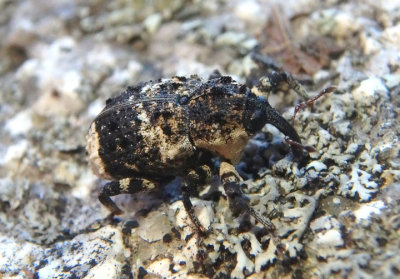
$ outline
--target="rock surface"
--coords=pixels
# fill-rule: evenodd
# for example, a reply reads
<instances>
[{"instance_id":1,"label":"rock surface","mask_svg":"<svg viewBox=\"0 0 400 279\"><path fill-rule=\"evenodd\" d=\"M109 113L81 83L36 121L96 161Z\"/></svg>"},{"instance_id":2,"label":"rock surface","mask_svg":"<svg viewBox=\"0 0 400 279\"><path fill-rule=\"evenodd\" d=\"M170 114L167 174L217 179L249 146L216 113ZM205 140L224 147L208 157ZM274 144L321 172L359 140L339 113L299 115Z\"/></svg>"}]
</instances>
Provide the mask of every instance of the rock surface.
<instances>
[{"instance_id":1,"label":"rock surface","mask_svg":"<svg viewBox=\"0 0 400 279\"><path fill-rule=\"evenodd\" d=\"M400 3L396 1L318 1L314 0L288 1L239 0L229 1L84 1L80 0L38 1L0 1L0 174L0 278L258 278L266 277L343 278L392 278L400 276L400 146L399 142L400 88ZM200 197L192 200L197 215L210 234L200 237L195 231L183 207L178 191L179 179L166 186L162 198L144 193L114 197L124 210L125 214L112 220L106 218L108 213L96 199L103 183L89 171L84 149L87 129L108 98L115 95L128 85L162 77L196 74L206 78L216 69L243 82L250 76L255 80L267 71L282 69L288 71L306 86L312 96L333 84L340 89L321 98L312 108L302 109L296 116L295 127L305 144L316 148L304 166L292 161L283 138L274 128L267 126L249 144L237 169L246 180L244 189L253 207L260 213L269 217L277 229L274 236L248 216L233 217L218 179L200 191ZM292 117L295 104L304 100L293 93L276 92L269 95L270 103L288 119ZM268 68L256 71L255 53L270 64Z\"/></svg>"}]
</instances>

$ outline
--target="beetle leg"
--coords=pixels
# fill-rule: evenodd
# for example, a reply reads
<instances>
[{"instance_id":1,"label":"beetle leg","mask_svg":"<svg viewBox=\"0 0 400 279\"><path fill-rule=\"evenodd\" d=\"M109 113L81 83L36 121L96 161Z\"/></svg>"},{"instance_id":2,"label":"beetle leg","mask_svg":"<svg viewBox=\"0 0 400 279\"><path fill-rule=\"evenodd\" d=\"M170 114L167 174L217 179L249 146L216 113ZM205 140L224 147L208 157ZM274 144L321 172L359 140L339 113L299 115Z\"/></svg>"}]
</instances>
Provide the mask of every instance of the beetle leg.
<instances>
[{"instance_id":1,"label":"beetle leg","mask_svg":"<svg viewBox=\"0 0 400 279\"><path fill-rule=\"evenodd\" d=\"M264 217L251 207L248 202L248 198L244 195L241 189L240 182L243 181L232 165L226 162L222 162L220 168L220 175L224 188L225 192L228 197L230 206L234 213L247 213L251 215L269 231L274 231L275 227L271 221Z\"/></svg>"},{"instance_id":2,"label":"beetle leg","mask_svg":"<svg viewBox=\"0 0 400 279\"><path fill-rule=\"evenodd\" d=\"M209 180L211 177L211 170L208 165L204 165L199 167L194 170L190 170L186 176L181 187L182 191L182 201L186 211L196 228L199 233L204 234L206 233L206 230L201 224L194 212L193 205L190 200L190 197L194 195L197 190L197 185L203 185L209 182Z\"/></svg>"},{"instance_id":3,"label":"beetle leg","mask_svg":"<svg viewBox=\"0 0 400 279\"><path fill-rule=\"evenodd\" d=\"M118 181L112 181L106 184L103 188L99 195L99 200L104 206L110 210L112 215L119 215L124 212L112 201L110 197L121 194L131 194L145 190L150 190L156 188L157 184L146 179L140 178L125 178Z\"/></svg>"},{"instance_id":4,"label":"beetle leg","mask_svg":"<svg viewBox=\"0 0 400 279\"><path fill-rule=\"evenodd\" d=\"M261 78L259 81L258 87L264 91L266 92L270 92L275 90L279 88L283 82L284 83L285 83L305 100L309 100L309 96L305 88L295 79L288 73L286 72L276 72L269 74L266 76Z\"/></svg>"},{"instance_id":5,"label":"beetle leg","mask_svg":"<svg viewBox=\"0 0 400 279\"><path fill-rule=\"evenodd\" d=\"M182 201L185 209L188 215L192 222L195 226L198 232L202 234L206 233L206 229L203 227L195 214L194 210L193 205L190 200L191 192L188 186L184 184L183 186L182 184Z\"/></svg>"}]
</instances>

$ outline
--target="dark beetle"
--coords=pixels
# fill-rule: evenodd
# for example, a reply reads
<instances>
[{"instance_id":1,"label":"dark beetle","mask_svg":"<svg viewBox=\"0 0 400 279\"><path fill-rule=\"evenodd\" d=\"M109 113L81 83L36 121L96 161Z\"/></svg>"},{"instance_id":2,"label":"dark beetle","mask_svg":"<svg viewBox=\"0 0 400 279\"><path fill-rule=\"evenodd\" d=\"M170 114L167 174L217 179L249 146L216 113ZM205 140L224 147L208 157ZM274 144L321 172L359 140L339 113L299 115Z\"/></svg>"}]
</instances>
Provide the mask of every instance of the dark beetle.
<instances>
[{"instance_id":1,"label":"dark beetle","mask_svg":"<svg viewBox=\"0 0 400 279\"><path fill-rule=\"evenodd\" d=\"M105 185L98 198L114 215L123 213L109 197L114 195L152 190L172 180L177 176L183 177L182 196L184 205L194 223L199 230L204 231L193 212L190 196L198 185L205 184L211 175L211 159L216 156L221 158L220 176L231 206L240 211L249 213L268 228L273 230L273 225L250 207L240 188L241 179L232 165L237 163L248 140L268 123L276 127L293 142L301 143L299 136L293 127L272 107L261 93L268 93L283 82L289 84L290 88L301 91L302 87L286 73L275 73L260 79L259 83L251 89L236 82L229 76L216 75L205 81L196 76L186 77L176 77L143 83L135 87L129 87L120 96L107 100L106 106L93 122L89 130L87 148L89 155L89 162L94 173L100 177L112 181ZM294 157L301 157L303 152L300 144L293 144L292 149Z\"/></svg>"}]
</instances>

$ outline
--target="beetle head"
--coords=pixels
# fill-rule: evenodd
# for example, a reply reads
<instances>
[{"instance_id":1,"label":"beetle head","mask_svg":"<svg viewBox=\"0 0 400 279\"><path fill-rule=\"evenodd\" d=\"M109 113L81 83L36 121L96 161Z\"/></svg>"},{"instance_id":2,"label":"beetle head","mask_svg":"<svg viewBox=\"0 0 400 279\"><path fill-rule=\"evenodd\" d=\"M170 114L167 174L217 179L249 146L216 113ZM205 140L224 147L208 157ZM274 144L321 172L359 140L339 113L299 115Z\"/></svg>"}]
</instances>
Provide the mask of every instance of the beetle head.
<instances>
[{"instance_id":1,"label":"beetle head","mask_svg":"<svg viewBox=\"0 0 400 279\"><path fill-rule=\"evenodd\" d=\"M244 126L247 132L252 135L260 131L265 124L270 124L274 126L281 132L286 136L290 138L293 142L301 143L300 138L293 126L285 119L273 108L270 105L265 97L261 96L257 96L249 91L247 95L245 109L243 115L243 120ZM302 148L299 146L292 145L292 150L295 157L301 157L302 153Z\"/></svg>"}]
</instances>

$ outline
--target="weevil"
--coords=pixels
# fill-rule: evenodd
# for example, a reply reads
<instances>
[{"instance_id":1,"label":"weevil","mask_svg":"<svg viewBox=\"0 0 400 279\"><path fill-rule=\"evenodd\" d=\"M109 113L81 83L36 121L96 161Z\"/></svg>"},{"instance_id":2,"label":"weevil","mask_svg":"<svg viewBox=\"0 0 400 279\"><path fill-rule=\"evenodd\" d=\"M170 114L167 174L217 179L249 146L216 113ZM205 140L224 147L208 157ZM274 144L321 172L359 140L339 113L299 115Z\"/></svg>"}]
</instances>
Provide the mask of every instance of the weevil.
<instances>
[{"instance_id":1,"label":"weevil","mask_svg":"<svg viewBox=\"0 0 400 279\"><path fill-rule=\"evenodd\" d=\"M242 213L248 213L270 230L274 229L273 224L266 218L262 216L249 205L248 200L241 189L242 179L233 167L240 159L244 148L251 137L261 130L265 124L272 124L292 142L291 147L294 159L303 156L303 148L300 137L292 125L275 110L261 93L268 93L284 82L292 89L304 93L303 87L289 75L283 72L270 74L261 78L257 84L251 88L237 82L230 77L215 73L206 81L194 75L189 77L177 77L146 82L133 87L128 87L121 95L107 100L105 107L91 124L87 138L87 149L91 168L96 175L110 182L103 187L99 196L99 201L115 215L123 213L110 197L121 194L155 190L177 177L182 177L182 200L189 217L199 231L205 231L195 215L190 198L199 186L207 183L212 175L212 159L217 156L221 159L219 174L231 208Z\"/></svg>"}]
</instances>

